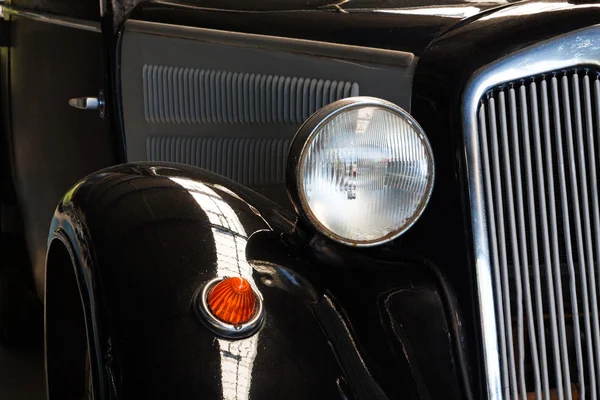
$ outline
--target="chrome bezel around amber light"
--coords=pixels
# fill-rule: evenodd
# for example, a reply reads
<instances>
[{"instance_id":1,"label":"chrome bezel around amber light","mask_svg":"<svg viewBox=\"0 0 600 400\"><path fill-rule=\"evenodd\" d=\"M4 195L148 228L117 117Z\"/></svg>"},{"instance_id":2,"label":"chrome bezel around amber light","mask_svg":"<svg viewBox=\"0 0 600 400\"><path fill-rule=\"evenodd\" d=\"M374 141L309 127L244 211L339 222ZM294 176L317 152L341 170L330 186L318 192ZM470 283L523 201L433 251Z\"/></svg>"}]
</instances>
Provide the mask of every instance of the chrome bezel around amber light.
<instances>
[{"instance_id":1,"label":"chrome bezel around amber light","mask_svg":"<svg viewBox=\"0 0 600 400\"><path fill-rule=\"evenodd\" d=\"M286 184L289 198L299 216L320 233L339 243L356 247L370 247L380 245L395 239L412 227L422 214L428 203L432 193L435 177L435 169L433 153L429 140L423 129L411 115L400 107L388 101L378 98L361 96L339 100L323 107L310 116L298 130L290 146L286 168ZM372 240L359 240L349 239L332 232L321 223L311 210L303 190L303 184L302 167L307 155L306 151L322 127L342 112L362 107L379 107L390 111L406 121L415 131L421 140L427 153L429 167L431 172L425 193L419 205L411 217L406 220L399 228L379 238Z\"/></svg>"},{"instance_id":2,"label":"chrome bezel around amber light","mask_svg":"<svg viewBox=\"0 0 600 400\"><path fill-rule=\"evenodd\" d=\"M213 315L208 305L208 296L211 290L216 285L229 277L218 277L205 284L196 294L194 301L194 307L198 316L205 325L214 333L227 339L242 339L250 336L254 334L261 328L264 321L264 317L263 300L261 294L253 288L253 291L256 299L255 312L254 316L248 321L244 323L236 325L225 323Z\"/></svg>"}]
</instances>

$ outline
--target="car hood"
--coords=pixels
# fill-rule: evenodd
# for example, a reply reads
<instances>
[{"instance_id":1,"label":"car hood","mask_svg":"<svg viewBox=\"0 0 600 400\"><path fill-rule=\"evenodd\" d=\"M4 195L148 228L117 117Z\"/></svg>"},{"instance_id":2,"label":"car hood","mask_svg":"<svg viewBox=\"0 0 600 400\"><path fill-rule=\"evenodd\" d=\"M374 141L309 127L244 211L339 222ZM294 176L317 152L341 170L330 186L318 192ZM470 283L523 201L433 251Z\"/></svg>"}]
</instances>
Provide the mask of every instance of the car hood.
<instances>
[{"instance_id":1,"label":"car hood","mask_svg":"<svg viewBox=\"0 0 600 400\"><path fill-rule=\"evenodd\" d=\"M123 14L135 19L249 33L288 37L405 51L419 56L430 42L456 25L470 19L474 19L490 10L508 6L509 2L502 0L481 1L447 0L340 0L333 1L319 0L204 0L186 1L177 0L168 2L157 1L141 3L134 1L112 3L116 10L120 7Z\"/></svg>"}]
</instances>

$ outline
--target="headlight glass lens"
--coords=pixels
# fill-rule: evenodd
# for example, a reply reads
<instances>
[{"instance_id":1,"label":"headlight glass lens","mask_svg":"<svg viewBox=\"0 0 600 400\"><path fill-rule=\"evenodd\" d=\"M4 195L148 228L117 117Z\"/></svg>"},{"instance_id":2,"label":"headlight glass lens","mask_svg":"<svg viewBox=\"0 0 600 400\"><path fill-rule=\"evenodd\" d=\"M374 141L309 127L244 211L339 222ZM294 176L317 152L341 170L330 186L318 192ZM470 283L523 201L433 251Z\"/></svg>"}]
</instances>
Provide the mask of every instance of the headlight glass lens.
<instances>
[{"instance_id":1,"label":"headlight glass lens","mask_svg":"<svg viewBox=\"0 0 600 400\"><path fill-rule=\"evenodd\" d=\"M410 227L419 216L426 205L432 189L434 173L433 158L429 143L421 128L408 114L398 107L386 102L390 106L376 105L363 105L342 110L320 125L307 140L299 165L299 187L304 208L311 220L318 225L329 236L343 243L362 246L374 245L394 238Z\"/></svg>"}]
</instances>

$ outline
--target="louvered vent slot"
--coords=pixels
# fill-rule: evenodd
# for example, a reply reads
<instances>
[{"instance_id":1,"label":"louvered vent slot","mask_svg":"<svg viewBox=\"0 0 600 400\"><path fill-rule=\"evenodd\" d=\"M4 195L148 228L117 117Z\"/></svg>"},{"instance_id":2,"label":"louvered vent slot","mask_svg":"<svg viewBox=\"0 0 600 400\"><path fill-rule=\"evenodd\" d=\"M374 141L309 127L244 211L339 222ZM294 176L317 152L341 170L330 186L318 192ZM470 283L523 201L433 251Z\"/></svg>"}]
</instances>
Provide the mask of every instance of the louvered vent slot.
<instances>
[{"instance_id":1,"label":"louvered vent slot","mask_svg":"<svg viewBox=\"0 0 600 400\"><path fill-rule=\"evenodd\" d=\"M244 185L250 186L283 183L286 160L290 141L286 139L230 138L182 137L164 137L152 136L147 139L147 160L177 162L197 166L223 175Z\"/></svg>"},{"instance_id":2,"label":"louvered vent slot","mask_svg":"<svg viewBox=\"0 0 600 400\"><path fill-rule=\"evenodd\" d=\"M148 123L219 124L301 124L314 112L325 105L340 99L359 95L359 83L307 78L222 71L155 65L144 65L142 72L143 78L144 104L145 119Z\"/></svg>"},{"instance_id":3,"label":"louvered vent slot","mask_svg":"<svg viewBox=\"0 0 600 400\"><path fill-rule=\"evenodd\" d=\"M581 68L575 70L533 77L494 88L481 101L478 113L480 145L485 201L497 320L503 394L505 399L595 399L599 398L600 364L600 332L597 294L600 250L600 219L597 154L599 145L600 107L600 82L596 71Z\"/></svg>"}]
</instances>

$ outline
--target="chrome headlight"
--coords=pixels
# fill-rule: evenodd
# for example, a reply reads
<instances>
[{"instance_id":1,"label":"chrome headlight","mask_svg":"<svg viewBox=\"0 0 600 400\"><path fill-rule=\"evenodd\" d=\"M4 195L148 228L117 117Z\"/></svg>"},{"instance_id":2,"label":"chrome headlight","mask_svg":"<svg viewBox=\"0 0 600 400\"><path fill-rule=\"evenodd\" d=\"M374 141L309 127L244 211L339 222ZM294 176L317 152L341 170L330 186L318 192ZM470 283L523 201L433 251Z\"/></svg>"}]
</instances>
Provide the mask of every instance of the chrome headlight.
<instances>
[{"instance_id":1,"label":"chrome headlight","mask_svg":"<svg viewBox=\"0 0 600 400\"><path fill-rule=\"evenodd\" d=\"M380 99L365 97L355 97L341 100L322 108L310 117L298 131L290 148L286 177L290 198L299 214L303 215L318 231L341 243L357 246L373 246L396 238L409 228L418 218L426 206L433 188L434 174L434 163L431 147L421 127L406 111L391 103Z\"/></svg>"}]
</instances>

